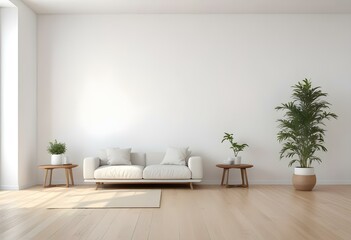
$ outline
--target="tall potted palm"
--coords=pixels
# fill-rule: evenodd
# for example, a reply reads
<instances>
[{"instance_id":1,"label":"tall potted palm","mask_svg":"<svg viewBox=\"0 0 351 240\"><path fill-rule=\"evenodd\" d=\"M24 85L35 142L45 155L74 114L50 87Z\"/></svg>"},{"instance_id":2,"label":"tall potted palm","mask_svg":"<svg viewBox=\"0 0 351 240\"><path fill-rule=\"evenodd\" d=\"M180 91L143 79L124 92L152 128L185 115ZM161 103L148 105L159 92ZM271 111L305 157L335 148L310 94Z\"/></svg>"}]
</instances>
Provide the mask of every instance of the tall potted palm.
<instances>
[{"instance_id":1,"label":"tall potted palm","mask_svg":"<svg viewBox=\"0 0 351 240\"><path fill-rule=\"evenodd\" d=\"M277 107L276 110L281 110L285 113L283 119L278 119L280 130L277 135L278 141L284 144L280 152L280 159L285 158L291 158L289 166L298 163L294 170L293 180L294 189L311 191L316 183L316 177L311 163L316 162L320 163L323 161L315 154L319 151L328 151L324 145L325 127L324 121L332 118L337 119L337 114L328 111L331 104L324 100L328 93L322 92L320 87L312 87L312 82L305 78L302 82L299 82L293 87L292 102L284 103Z\"/></svg>"}]
</instances>

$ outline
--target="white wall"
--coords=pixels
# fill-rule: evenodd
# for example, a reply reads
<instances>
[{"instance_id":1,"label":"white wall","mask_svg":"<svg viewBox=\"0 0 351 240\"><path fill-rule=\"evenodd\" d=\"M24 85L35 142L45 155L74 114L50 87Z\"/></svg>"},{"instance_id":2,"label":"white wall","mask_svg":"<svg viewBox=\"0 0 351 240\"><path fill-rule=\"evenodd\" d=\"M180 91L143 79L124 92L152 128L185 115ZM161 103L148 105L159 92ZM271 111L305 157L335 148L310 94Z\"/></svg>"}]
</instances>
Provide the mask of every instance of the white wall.
<instances>
[{"instance_id":1,"label":"white wall","mask_svg":"<svg viewBox=\"0 0 351 240\"><path fill-rule=\"evenodd\" d=\"M37 166L37 157L36 153L37 147L37 131L36 127L37 121L36 99L37 81L37 46L37 18L34 12L19 0L10 0L15 4L18 9L18 87L19 85L18 92L18 132L19 136L18 140L19 150L18 154L19 168L19 187L22 189L36 184Z\"/></svg>"},{"instance_id":2,"label":"white wall","mask_svg":"<svg viewBox=\"0 0 351 240\"><path fill-rule=\"evenodd\" d=\"M279 161L280 145L276 142L277 124L275 120L281 116L273 107L289 100L292 85L306 77L311 79L315 85L320 85L331 95L327 98L333 105L332 110L339 115L339 120L329 122L326 139L329 152L321 155L324 162L316 169L320 183L351 183L351 163L349 155L351 129L350 125L351 115L350 105L351 99L351 15L162 15L40 15L38 19L38 164L48 163L50 158L46 151L47 143L55 138L67 143L70 160L81 165L74 174L78 182L82 180L82 159L86 156L95 155L100 148L112 146L133 147L133 151L164 151L168 145L179 146L190 146L194 154L201 155L205 162L205 183L219 183L221 171L214 166L231 155L228 143L220 144L224 131L234 132L239 142L249 143L250 147L242 154L243 161L256 165L249 172L250 183L290 183L292 169L287 167L288 161ZM63 180L64 174L56 173L55 180ZM239 181L239 173L232 173L232 180ZM39 172L38 182L42 182L42 172Z\"/></svg>"},{"instance_id":3,"label":"white wall","mask_svg":"<svg viewBox=\"0 0 351 240\"><path fill-rule=\"evenodd\" d=\"M36 19L36 14L19 0L10 0L17 7L1 9L1 25L2 29L1 40L1 128L1 189L22 189L34 185L37 181L37 160L36 156L37 142L37 131L36 126L37 122L36 99L37 77L36 72L37 66L36 55L37 51L36 46L37 42Z\"/></svg>"},{"instance_id":4,"label":"white wall","mask_svg":"<svg viewBox=\"0 0 351 240\"><path fill-rule=\"evenodd\" d=\"M1 7L0 9L0 189L1 187L1 157L2 157L1 153L1 149L2 145L1 144L1 140L4 140L2 139L1 128L1 123L2 117L1 119L2 114L1 107L2 106L1 103L1 87L2 83L1 79L2 75L1 74L1 70L2 64L1 64L3 60L1 56L1 39L2 41L1 34Z\"/></svg>"},{"instance_id":5,"label":"white wall","mask_svg":"<svg viewBox=\"0 0 351 240\"><path fill-rule=\"evenodd\" d=\"M18 118L18 37L18 13L17 8L0 8L1 14L1 48L0 52L1 60L1 91L0 110L1 108L0 133L1 137L0 142L1 146L0 171L0 189L18 189Z\"/></svg>"}]
</instances>

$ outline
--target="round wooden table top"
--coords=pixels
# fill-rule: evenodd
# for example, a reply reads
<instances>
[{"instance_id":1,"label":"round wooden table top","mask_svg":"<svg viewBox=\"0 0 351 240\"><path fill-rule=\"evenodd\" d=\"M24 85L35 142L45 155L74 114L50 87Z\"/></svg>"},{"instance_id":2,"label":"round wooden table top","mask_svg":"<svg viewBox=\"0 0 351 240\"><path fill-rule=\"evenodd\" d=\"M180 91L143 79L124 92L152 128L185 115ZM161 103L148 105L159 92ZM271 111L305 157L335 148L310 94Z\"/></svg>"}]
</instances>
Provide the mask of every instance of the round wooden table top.
<instances>
[{"instance_id":1,"label":"round wooden table top","mask_svg":"<svg viewBox=\"0 0 351 240\"><path fill-rule=\"evenodd\" d=\"M77 167L79 165L73 164L69 164L53 165L49 164L47 165L43 165L37 166L41 169L51 169L62 168L69 169Z\"/></svg>"},{"instance_id":2,"label":"round wooden table top","mask_svg":"<svg viewBox=\"0 0 351 240\"><path fill-rule=\"evenodd\" d=\"M226 164L222 163L224 164L217 164L216 167L227 169L234 168L242 169L251 168L254 166L250 164L235 164L229 165L231 164Z\"/></svg>"}]
</instances>

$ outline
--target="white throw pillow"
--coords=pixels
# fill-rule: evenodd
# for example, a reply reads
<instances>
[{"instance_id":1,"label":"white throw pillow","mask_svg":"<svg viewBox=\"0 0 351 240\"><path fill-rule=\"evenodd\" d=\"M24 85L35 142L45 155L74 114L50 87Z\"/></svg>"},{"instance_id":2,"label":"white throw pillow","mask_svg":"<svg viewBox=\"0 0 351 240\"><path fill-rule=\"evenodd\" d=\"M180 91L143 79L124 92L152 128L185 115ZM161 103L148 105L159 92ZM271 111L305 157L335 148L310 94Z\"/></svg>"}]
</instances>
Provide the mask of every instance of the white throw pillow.
<instances>
[{"instance_id":1,"label":"white throw pillow","mask_svg":"<svg viewBox=\"0 0 351 240\"><path fill-rule=\"evenodd\" d=\"M186 148L180 148L172 147L168 147L168 148L161 164L166 165L186 165L186 161L185 161L188 155L188 147Z\"/></svg>"},{"instance_id":2,"label":"white throw pillow","mask_svg":"<svg viewBox=\"0 0 351 240\"><path fill-rule=\"evenodd\" d=\"M107 148L106 151L108 163L110 165L131 165L130 155L131 151L131 148L124 149L114 148Z\"/></svg>"}]
</instances>

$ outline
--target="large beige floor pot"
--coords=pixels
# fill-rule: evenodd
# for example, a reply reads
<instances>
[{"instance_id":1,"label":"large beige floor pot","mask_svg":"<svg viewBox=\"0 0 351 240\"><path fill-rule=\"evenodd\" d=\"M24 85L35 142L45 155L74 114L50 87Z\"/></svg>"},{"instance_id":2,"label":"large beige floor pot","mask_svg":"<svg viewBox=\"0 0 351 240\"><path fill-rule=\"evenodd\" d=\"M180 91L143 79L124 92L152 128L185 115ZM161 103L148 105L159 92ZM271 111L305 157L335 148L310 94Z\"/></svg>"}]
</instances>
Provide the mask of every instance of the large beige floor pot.
<instances>
[{"instance_id":1,"label":"large beige floor pot","mask_svg":"<svg viewBox=\"0 0 351 240\"><path fill-rule=\"evenodd\" d=\"M312 191L312 190L316 184L316 176L314 172L314 168L313 167L307 168L296 167L294 170L294 173L292 178L293 184L296 190L307 191Z\"/></svg>"}]
</instances>

